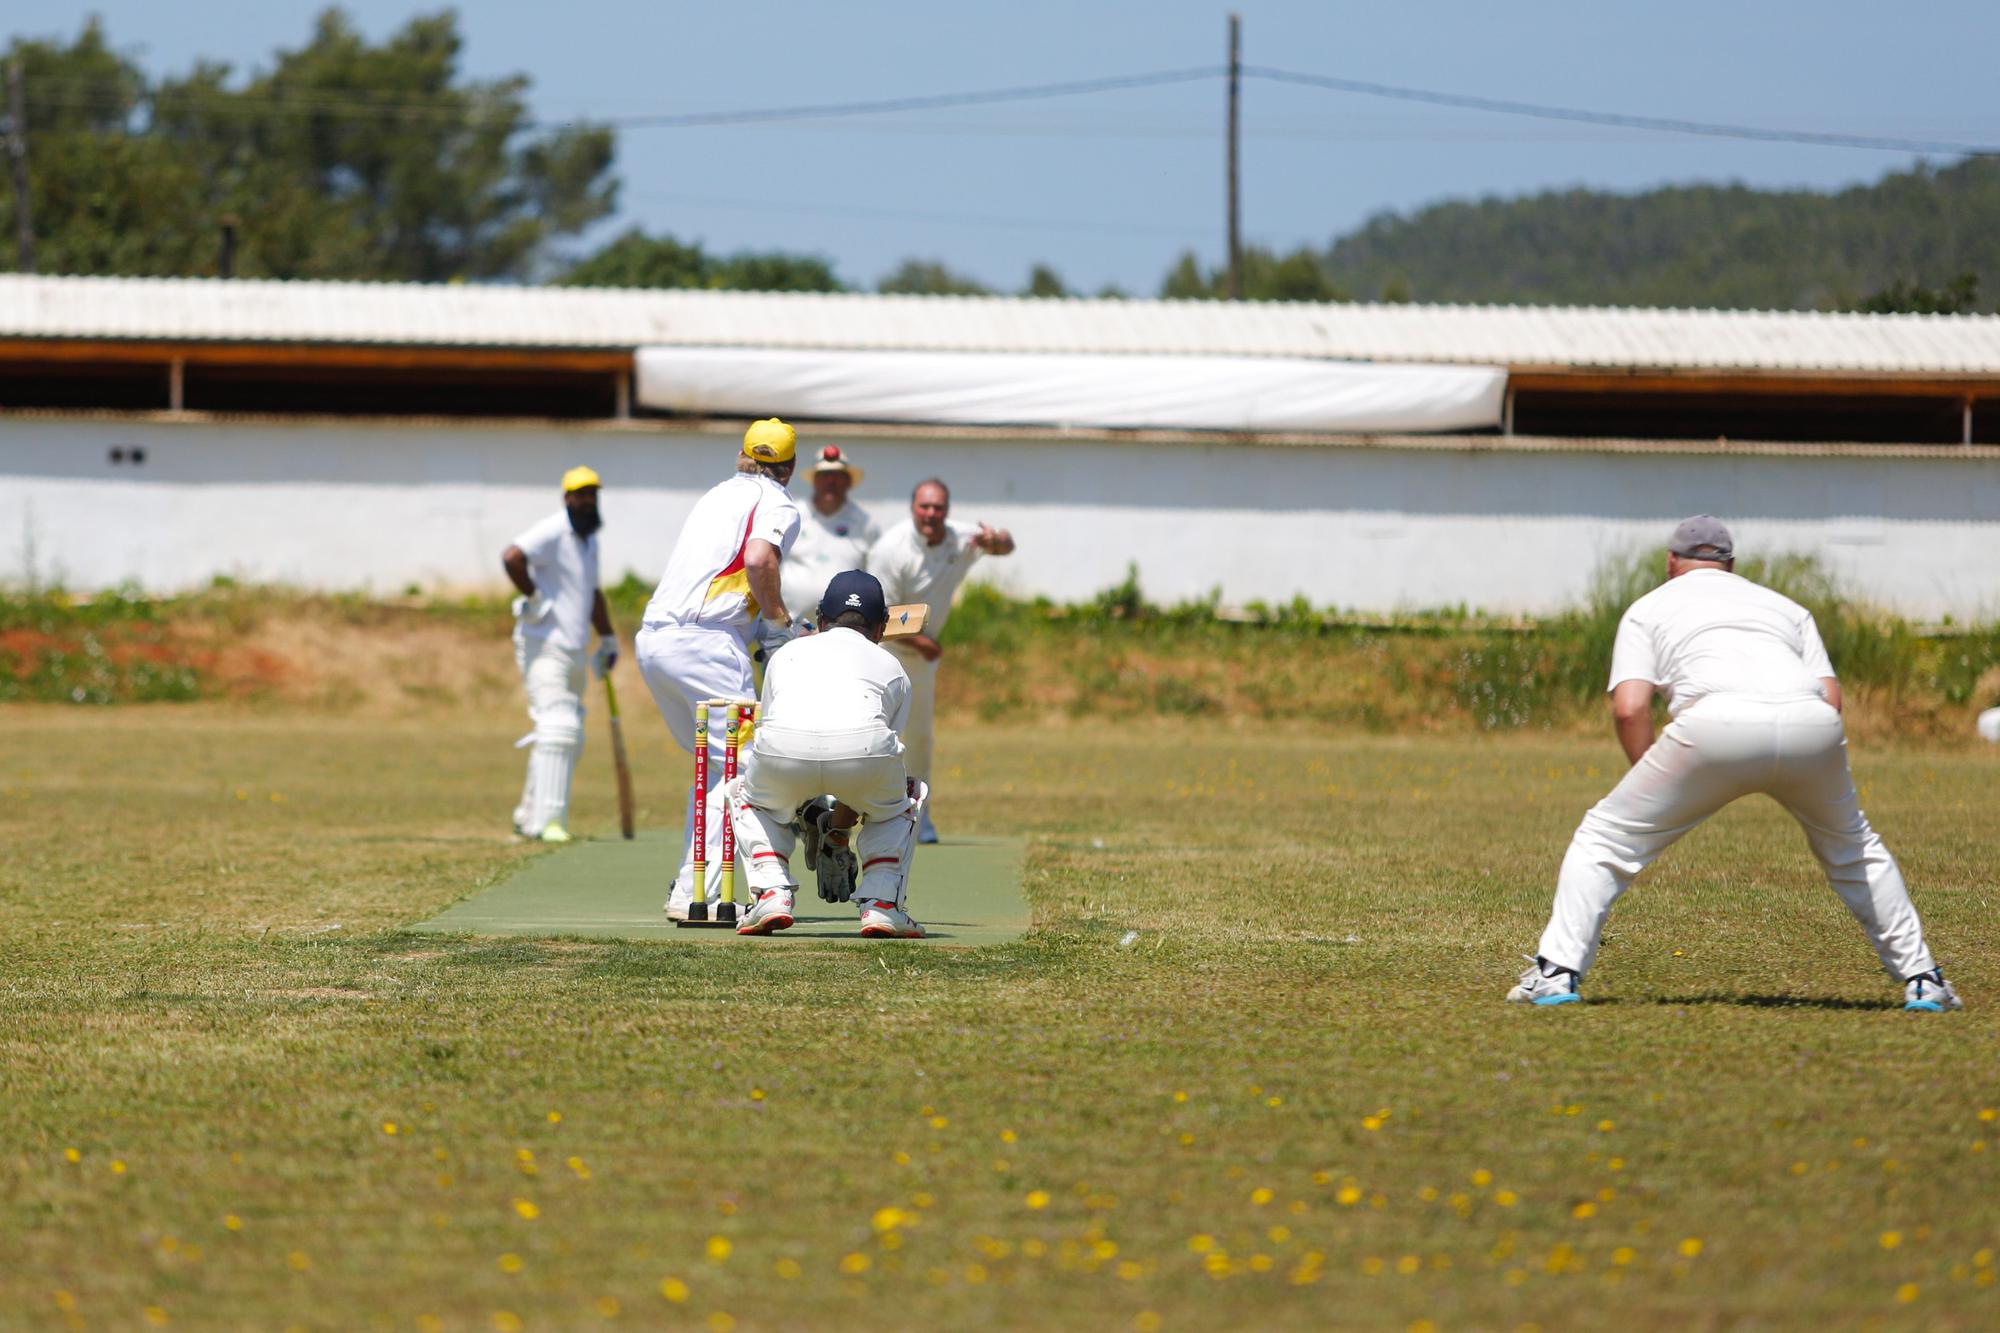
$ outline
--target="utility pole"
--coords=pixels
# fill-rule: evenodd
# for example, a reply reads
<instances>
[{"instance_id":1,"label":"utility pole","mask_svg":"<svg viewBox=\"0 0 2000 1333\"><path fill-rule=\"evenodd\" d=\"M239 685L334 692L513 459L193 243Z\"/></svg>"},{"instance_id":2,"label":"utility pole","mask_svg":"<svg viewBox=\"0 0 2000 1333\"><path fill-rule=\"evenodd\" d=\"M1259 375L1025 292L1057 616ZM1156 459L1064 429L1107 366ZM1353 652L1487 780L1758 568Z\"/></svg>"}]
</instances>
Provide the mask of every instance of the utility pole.
<instances>
[{"instance_id":1,"label":"utility pole","mask_svg":"<svg viewBox=\"0 0 2000 1333\"><path fill-rule=\"evenodd\" d=\"M22 62L17 58L9 62L7 73L9 104L8 152L11 162L16 224L17 267L20 272L31 273L35 270L33 235L30 211L24 78Z\"/></svg>"},{"instance_id":2,"label":"utility pole","mask_svg":"<svg viewBox=\"0 0 2000 1333\"><path fill-rule=\"evenodd\" d=\"M1240 232L1240 130L1239 97L1241 61L1240 56L1240 17L1232 12L1229 16L1229 45L1227 107L1227 231L1228 252L1227 293L1230 300L1242 300L1242 258Z\"/></svg>"}]
</instances>

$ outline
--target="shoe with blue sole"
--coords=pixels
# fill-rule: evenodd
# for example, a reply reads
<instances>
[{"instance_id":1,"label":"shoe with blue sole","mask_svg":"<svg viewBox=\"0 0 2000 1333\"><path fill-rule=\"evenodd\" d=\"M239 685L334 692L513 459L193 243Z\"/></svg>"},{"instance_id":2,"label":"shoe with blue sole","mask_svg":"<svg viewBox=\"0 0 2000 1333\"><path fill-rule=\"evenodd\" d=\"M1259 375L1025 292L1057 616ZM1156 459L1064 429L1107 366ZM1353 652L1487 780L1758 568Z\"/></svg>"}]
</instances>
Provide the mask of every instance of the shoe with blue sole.
<instances>
[{"instance_id":1,"label":"shoe with blue sole","mask_svg":"<svg viewBox=\"0 0 2000 1333\"><path fill-rule=\"evenodd\" d=\"M1519 982L1506 996L1507 1002L1530 1004L1543 1007L1580 1003L1582 998L1577 989L1578 974L1534 956L1530 967L1522 973Z\"/></svg>"},{"instance_id":2,"label":"shoe with blue sole","mask_svg":"<svg viewBox=\"0 0 2000 1333\"><path fill-rule=\"evenodd\" d=\"M1952 987L1942 976L1941 969L1934 969L1905 981L1905 1010L1919 1012L1940 1012L1963 1009L1963 1003Z\"/></svg>"}]
</instances>

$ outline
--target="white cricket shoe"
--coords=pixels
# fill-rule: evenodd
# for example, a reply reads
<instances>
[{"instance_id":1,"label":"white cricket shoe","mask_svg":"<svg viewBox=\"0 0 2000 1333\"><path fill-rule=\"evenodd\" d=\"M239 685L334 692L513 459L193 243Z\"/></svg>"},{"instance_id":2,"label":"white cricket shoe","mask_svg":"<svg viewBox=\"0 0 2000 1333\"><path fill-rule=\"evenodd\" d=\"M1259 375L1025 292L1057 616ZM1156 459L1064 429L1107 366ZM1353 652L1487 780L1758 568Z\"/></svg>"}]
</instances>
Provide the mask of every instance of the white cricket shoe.
<instances>
[{"instance_id":1,"label":"white cricket shoe","mask_svg":"<svg viewBox=\"0 0 2000 1333\"><path fill-rule=\"evenodd\" d=\"M856 898L855 902L860 910L860 934L866 938L924 938L924 928L899 907L888 901Z\"/></svg>"},{"instance_id":2,"label":"white cricket shoe","mask_svg":"<svg viewBox=\"0 0 2000 1333\"><path fill-rule=\"evenodd\" d=\"M1538 957L1531 957L1531 966L1522 973L1518 983L1506 996L1507 1002L1549 1006L1577 1003L1583 1000L1577 989L1578 974L1550 963Z\"/></svg>"},{"instance_id":3,"label":"white cricket shoe","mask_svg":"<svg viewBox=\"0 0 2000 1333\"><path fill-rule=\"evenodd\" d=\"M1905 1011L1938 1012L1963 1009L1963 1003L1953 988L1943 977L1940 969L1935 968L1908 980L1905 984Z\"/></svg>"},{"instance_id":4,"label":"white cricket shoe","mask_svg":"<svg viewBox=\"0 0 2000 1333\"><path fill-rule=\"evenodd\" d=\"M794 923L794 891L788 888L766 890L757 894L755 902L747 914L740 919L735 932L740 935L765 935L790 928Z\"/></svg>"},{"instance_id":5,"label":"white cricket shoe","mask_svg":"<svg viewBox=\"0 0 2000 1333\"><path fill-rule=\"evenodd\" d=\"M572 837L561 823L553 822L544 827L538 836L541 842L552 844L565 844L572 841Z\"/></svg>"}]
</instances>

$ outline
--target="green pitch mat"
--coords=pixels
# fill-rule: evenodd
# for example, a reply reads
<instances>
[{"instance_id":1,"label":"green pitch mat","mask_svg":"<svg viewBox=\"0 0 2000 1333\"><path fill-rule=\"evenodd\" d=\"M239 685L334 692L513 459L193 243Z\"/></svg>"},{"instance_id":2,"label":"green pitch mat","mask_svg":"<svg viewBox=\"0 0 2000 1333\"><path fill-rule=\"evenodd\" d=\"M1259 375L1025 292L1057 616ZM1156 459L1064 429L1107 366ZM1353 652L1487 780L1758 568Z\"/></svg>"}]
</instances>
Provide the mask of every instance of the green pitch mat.
<instances>
[{"instance_id":1,"label":"green pitch mat","mask_svg":"<svg viewBox=\"0 0 2000 1333\"><path fill-rule=\"evenodd\" d=\"M858 917L850 904L828 904L818 899L810 873L802 874L794 928L769 937L738 937L730 930L678 928L664 917L662 906L681 844L678 833L647 833L631 843L616 839L585 841L537 859L504 882L411 928L431 932L672 940L754 947L802 942L867 943L857 933ZM1021 887L1022 844L1013 840L958 839L917 849L907 906L928 932L924 942L952 946L988 945L1015 940L1027 930L1031 918Z\"/></svg>"}]
</instances>

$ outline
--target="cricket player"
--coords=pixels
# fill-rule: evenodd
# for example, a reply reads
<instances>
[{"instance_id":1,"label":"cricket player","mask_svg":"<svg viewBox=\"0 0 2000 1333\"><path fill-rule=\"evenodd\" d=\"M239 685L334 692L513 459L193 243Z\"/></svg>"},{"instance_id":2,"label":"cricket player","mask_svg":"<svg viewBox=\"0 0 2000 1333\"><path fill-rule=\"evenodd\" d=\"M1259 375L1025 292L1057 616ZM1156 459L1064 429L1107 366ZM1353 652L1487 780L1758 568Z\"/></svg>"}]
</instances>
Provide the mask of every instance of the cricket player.
<instances>
[{"instance_id":1,"label":"cricket player","mask_svg":"<svg viewBox=\"0 0 2000 1333\"><path fill-rule=\"evenodd\" d=\"M517 835L554 843L568 842L568 808L572 778L583 743L585 656L593 626L599 637L590 664L600 678L617 661L617 643L599 582L600 479L592 469L579 465L563 476L563 507L524 532L502 552L502 566L521 596L515 600L513 642L534 728L516 747L531 746L525 785L512 819Z\"/></svg>"},{"instance_id":2,"label":"cricket player","mask_svg":"<svg viewBox=\"0 0 2000 1333\"><path fill-rule=\"evenodd\" d=\"M781 597L780 566L799 531L800 513L786 489L795 466L795 431L774 417L753 423L746 431L733 476L708 491L695 506L672 551L664 574L645 612L634 646L642 675L675 741L691 755L694 747L694 704L705 699L752 699L755 693L748 644L761 617L784 629L791 623ZM666 909L683 917L692 892L693 801L706 798L690 786L682 864ZM712 729L710 771L720 781L722 728ZM709 821L710 839L720 838L719 822ZM720 854L711 851L706 860L715 864Z\"/></svg>"},{"instance_id":3,"label":"cricket player","mask_svg":"<svg viewBox=\"0 0 2000 1333\"><path fill-rule=\"evenodd\" d=\"M898 639L888 647L902 661L912 682L913 694L909 720L902 733L910 775L928 784L932 776L936 677L943 650L940 639L956 590L982 555L1006 556L1016 549L1011 533L980 523L975 530L949 520L950 494L944 482L934 478L919 483L913 491L910 519L889 529L870 549L866 568L878 577L890 604L924 603L930 608L926 632ZM919 840L927 844L939 840L927 809L920 814Z\"/></svg>"},{"instance_id":4,"label":"cricket player","mask_svg":"<svg viewBox=\"0 0 2000 1333\"><path fill-rule=\"evenodd\" d=\"M1562 862L1552 914L1535 958L1507 999L1546 1006L1579 1001L1578 982L1593 962L1610 908L1636 877L1676 840L1731 801L1758 791L1773 797L1798 821L1832 886L1858 920L1890 976L1905 986L1905 1009L1934 1012L1963 1007L1928 949L1897 863L1863 816L1849 770L1838 683L1810 612L1775 592L1734 575L1733 537L1719 519L1700 514L1680 522L1670 538L1666 583L1632 604L1620 622L1613 649L1610 691L1615 730L1632 766L1613 791L1585 815ZM1672 721L1655 740L1650 701L1658 690L1667 699Z\"/></svg>"},{"instance_id":5,"label":"cricket player","mask_svg":"<svg viewBox=\"0 0 2000 1333\"><path fill-rule=\"evenodd\" d=\"M755 903L737 926L738 935L768 934L792 926L796 883L789 866L795 835L789 823L800 804L830 793L837 800L835 825L860 817L854 846L861 863L861 880L854 894L863 937L920 939L925 931L904 909L924 787L906 776L899 733L908 718L912 684L895 655L880 645L889 615L882 584L871 574L851 569L832 578L817 609L820 632L794 640L772 655L765 674L749 772L723 790Z\"/></svg>"},{"instance_id":6,"label":"cricket player","mask_svg":"<svg viewBox=\"0 0 2000 1333\"><path fill-rule=\"evenodd\" d=\"M839 572L863 568L870 548L880 535L880 527L862 507L850 499L850 490L861 483L865 473L843 453L839 445L824 446L811 470L812 503L803 510L800 534L785 559L781 572L787 611L795 621L813 620L828 583Z\"/></svg>"}]
</instances>

